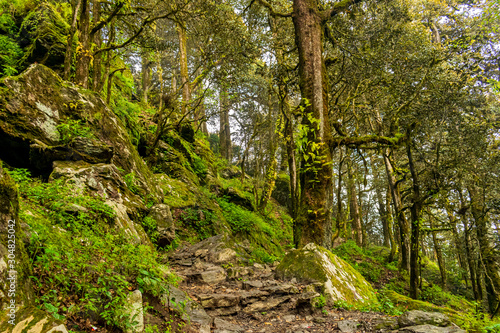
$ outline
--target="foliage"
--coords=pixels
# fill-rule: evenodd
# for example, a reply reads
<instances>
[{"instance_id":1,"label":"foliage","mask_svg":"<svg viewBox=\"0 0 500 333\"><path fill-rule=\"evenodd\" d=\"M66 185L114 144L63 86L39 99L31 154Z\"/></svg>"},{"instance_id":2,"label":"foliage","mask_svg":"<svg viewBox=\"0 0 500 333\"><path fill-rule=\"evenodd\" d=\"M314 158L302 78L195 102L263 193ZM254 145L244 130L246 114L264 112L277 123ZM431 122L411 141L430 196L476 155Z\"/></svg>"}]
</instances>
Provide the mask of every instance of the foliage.
<instances>
[{"instance_id":1,"label":"foliage","mask_svg":"<svg viewBox=\"0 0 500 333\"><path fill-rule=\"evenodd\" d=\"M137 178L134 172L132 172L123 176L123 178L129 190L135 194L139 194L139 188L137 184Z\"/></svg>"},{"instance_id":2,"label":"foliage","mask_svg":"<svg viewBox=\"0 0 500 333\"><path fill-rule=\"evenodd\" d=\"M141 129L139 125L139 114L141 113L141 109L139 105L128 101L124 96L118 96L113 108L113 112L122 120L125 126L134 146L138 146L140 139L141 133Z\"/></svg>"},{"instance_id":3,"label":"foliage","mask_svg":"<svg viewBox=\"0 0 500 333\"><path fill-rule=\"evenodd\" d=\"M63 122L57 125L57 129L60 134L62 143L69 143L73 139L77 137L94 138L92 131L87 124L82 124L81 120L68 119ZM77 103L68 105L69 108L74 107L78 107Z\"/></svg>"},{"instance_id":4,"label":"foliage","mask_svg":"<svg viewBox=\"0 0 500 333\"><path fill-rule=\"evenodd\" d=\"M32 276L39 306L52 314L55 318L62 319L81 311L98 314L109 325L116 325L121 315L125 299L131 290L137 288L157 295L163 292L166 284L176 282L175 278L162 272L156 260L157 254L150 246L133 244L124 232L115 230L113 226L114 216L113 210L105 204L103 198L76 193L73 188L60 181L45 183L29 177L29 172L23 169L15 169L9 173L19 184L21 210L20 218L29 225L31 233L27 249L33 266L34 275ZM80 206L68 209L73 203Z\"/></svg>"},{"instance_id":5,"label":"foliage","mask_svg":"<svg viewBox=\"0 0 500 333\"><path fill-rule=\"evenodd\" d=\"M184 209L180 216L180 220L182 224L183 228L186 228L192 231L197 237L197 239L202 240L213 236L214 232L213 227L216 217L214 213L208 210L204 209L198 209L190 207L191 208Z\"/></svg>"}]
</instances>

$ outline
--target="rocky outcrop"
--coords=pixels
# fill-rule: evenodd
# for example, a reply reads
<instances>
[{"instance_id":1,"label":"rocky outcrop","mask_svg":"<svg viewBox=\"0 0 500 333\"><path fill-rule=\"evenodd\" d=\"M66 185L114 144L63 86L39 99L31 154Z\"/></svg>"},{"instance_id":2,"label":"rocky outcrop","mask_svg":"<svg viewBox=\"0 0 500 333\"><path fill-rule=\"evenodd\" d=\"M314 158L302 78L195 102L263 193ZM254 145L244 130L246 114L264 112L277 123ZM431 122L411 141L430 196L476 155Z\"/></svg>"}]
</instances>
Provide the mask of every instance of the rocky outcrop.
<instances>
[{"instance_id":1,"label":"rocky outcrop","mask_svg":"<svg viewBox=\"0 0 500 333\"><path fill-rule=\"evenodd\" d=\"M372 286L350 265L327 250L311 243L298 250L293 250L288 253L276 269L276 274L278 278L289 280L294 278L300 281L312 283L317 282L322 283L322 292L333 301L342 300L354 305L358 302L363 302L367 304L377 304L378 302Z\"/></svg>"},{"instance_id":2,"label":"rocky outcrop","mask_svg":"<svg viewBox=\"0 0 500 333\"><path fill-rule=\"evenodd\" d=\"M151 173L133 146L123 123L106 105L99 95L64 81L51 70L41 64L34 64L19 76L6 78L1 81L2 88L0 92L0 140L3 144L3 148L0 152L0 158L13 167L29 168L34 174L48 175L53 171L53 161L84 161L88 163L103 163L112 164L123 170L123 174L135 174L138 192L158 198L158 190L152 179Z\"/></svg>"},{"instance_id":3,"label":"rocky outcrop","mask_svg":"<svg viewBox=\"0 0 500 333\"><path fill-rule=\"evenodd\" d=\"M156 222L158 234L159 234L157 241L158 246L163 247L169 245L175 238L175 227L171 212L169 207L165 204L158 204L151 207L148 217Z\"/></svg>"}]
</instances>

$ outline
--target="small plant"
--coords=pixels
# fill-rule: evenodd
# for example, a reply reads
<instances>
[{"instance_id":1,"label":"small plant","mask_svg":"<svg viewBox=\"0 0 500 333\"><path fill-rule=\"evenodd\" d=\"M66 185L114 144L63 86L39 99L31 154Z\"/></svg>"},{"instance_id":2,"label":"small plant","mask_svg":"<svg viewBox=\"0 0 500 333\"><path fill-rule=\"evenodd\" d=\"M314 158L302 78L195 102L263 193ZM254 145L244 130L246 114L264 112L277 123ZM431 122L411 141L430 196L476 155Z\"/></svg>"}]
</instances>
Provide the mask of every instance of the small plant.
<instances>
[{"instance_id":1,"label":"small plant","mask_svg":"<svg viewBox=\"0 0 500 333\"><path fill-rule=\"evenodd\" d=\"M123 176L123 178L129 190L135 194L139 194L139 188L137 185L137 180L134 171Z\"/></svg>"},{"instance_id":2,"label":"small plant","mask_svg":"<svg viewBox=\"0 0 500 333\"><path fill-rule=\"evenodd\" d=\"M80 120L69 119L62 123L61 123L56 127L59 132L61 137L60 141L65 144L69 143L73 139L77 137L94 138L94 136L91 130L88 126L81 124Z\"/></svg>"},{"instance_id":3,"label":"small plant","mask_svg":"<svg viewBox=\"0 0 500 333\"><path fill-rule=\"evenodd\" d=\"M324 295L321 295L313 299L313 306L316 308L324 308L326 305L326 299Z\"/></svg>"}]
</instances>

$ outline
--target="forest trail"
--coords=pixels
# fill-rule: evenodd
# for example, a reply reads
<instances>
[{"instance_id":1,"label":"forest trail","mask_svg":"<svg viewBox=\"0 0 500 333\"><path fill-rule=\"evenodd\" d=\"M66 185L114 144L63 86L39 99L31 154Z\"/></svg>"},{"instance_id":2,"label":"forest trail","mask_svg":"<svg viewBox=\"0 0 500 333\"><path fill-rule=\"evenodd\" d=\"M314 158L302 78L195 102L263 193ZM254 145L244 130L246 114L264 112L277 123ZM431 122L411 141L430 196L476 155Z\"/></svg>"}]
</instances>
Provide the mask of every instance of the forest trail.
<instances>
[{"instance_id":1,"label":"forest trail","mask_svg":"<svg viewBox=\"0 0 500 333\"><path fill-rule=\"evenodd\" d=\"M249 262L243 258L239 258L235 250L225 247L222 234L196 244L183 247L170 254L169 258L172 268L183 280L178 287L187 293L190 299L200 304L208 316L200 315L199 308L190 322L203 333L232 333L255 332L281 333L336 332L466 332L447 322L448 327L439 327L430 325L440 314L428 313L429 318L422 320L408 320L404 328L398 328L398 317L392 317L376 312L351 311L340 308L335 309L313 301L320 296L319 290L321 283L306 284L295 281L284 281L275 279L275 268L278 263L270 265ZM244 243L240 247L246 247Z\"/></svg>"}]
</instances>

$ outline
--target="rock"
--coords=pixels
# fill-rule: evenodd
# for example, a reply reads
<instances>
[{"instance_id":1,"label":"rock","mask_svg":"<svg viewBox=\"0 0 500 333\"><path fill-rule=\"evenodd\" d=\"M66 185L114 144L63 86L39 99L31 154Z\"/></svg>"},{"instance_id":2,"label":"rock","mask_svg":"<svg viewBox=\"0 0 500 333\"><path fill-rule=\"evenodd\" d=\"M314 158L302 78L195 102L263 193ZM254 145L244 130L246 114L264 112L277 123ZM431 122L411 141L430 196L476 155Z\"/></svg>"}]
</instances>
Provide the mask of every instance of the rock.
<instances>
[{"instance_id":1,"label":"rock","mask_svg":"<svg viewBox=\"0 0 500 333\"><path fill-rule=\"evenodd\" d=\"M261 288L263 287L263 283L262 282L258 280L253 280L255 281L243 281L243 288L247 290L253 288Z\"/></svg>"},{"instance_id":2,"label":"rock","mask_svg":"<svg viewBox=\"0 0 500 333\"><path fill-rule=\"evenodd\" d=\"M243 329L240 325L234 324L230 322L223 320L219 318L215 318L214 321L215 328L221 330L225 330L229 331L238 332L243 331Z\"/></svg>"},{"instance_id":3,"label":"rock","mask_svg":"<svg viewBox=\"0 0 500 333\"><path fill-rule=\"evenodd\" d=\"M107 106L99 95L68 82L63 81L55 72L41 64L33 64L25 71L16 77L7 77L2 82L4 87L0 93L0 140L3 144L0 156L6 163L31 170L33 174L41 174L47 176L53 171L53 161L62 160L69 162L82 161L93 164L98 163L112 164L124 170L124 174L135 174L137 191L160 201L160 191L153 179L152 174L132 144L125 125Z\"/></svg>"},{"instance_id":4,"label":"rock","mask_svg":"<svg viewBox=\"0 0 500 333\"><path fill-rule=\"evenodd\" d=\"M442 327L449 326L451 323L447 315L435 312L426 312L418 310L413 310L407 312L403 314L399 317L398 322L400 327L415 326L427 324Z\"/></svg>"},{"instance_id":5,"label":"rock","mask_svg":"<svg viewBox=\"0 0 500 333\"><path fill-rule=\"evenodd\" d=\"M210 285L214 285L226 280L226 274L223 268L218 266L210 266L207 270L201 271L192 271L184 275L191 280L198 280ZM183 265L187 266L186 264Z\"/></svg>"},{"instance_id":6,"label":"rock","mask_svg":"<svg viewBox=\"0 0 500 333\"><path fill-rule=\"evenodd\" d=\"M406 333L466 333L466 331L458 328L452 327L440 327L427 324L425 325L411 326L403 328L397 331L397 332Z\"/></svg>"},{"instance_id":7,"label":"rock","mask_svg":"<svg viewBox=\"0 0 500 333\"><path fill-rule=\"evenodd\" d=\"M240 193L237 189L230 187L229 187L224 190L224 197L230 202L245 208L249 210L250 211L254 211L254 210L251 199L247 197L242 193Z\"/></svg>"},{"instance_id":8,"label":"rock","mask_svg":"<svg viewBox=\"0 0 500 333\"><path fill-rule=\"evenodd\" d=\"M280 284L282 285L271 286L263 288L264 291L275 294L295 294L299 293L299 291L297 287L291 284Z\"/></svg>"},{"instance_id":9,"label":"rock","mask_svg":"<svg viewBox=\"0 0 500 333\"><path fill-rule=\"evenodd\" d=\"M162 295L161 300L163 304L172 308L176 310L181 313L184 320L189 321L200 324L202 328L205 329L211 325L212 319L201 306L197 303L188 298L188 296L181 290L172 286L168 286L168 293Z\"/></svg>"},{"instance_id":10,"label":"rock","mask_svg":"<svg viewBox=\"0 0 500 333\"><path fill-rule=\"evenodd\" d=\"M288 301L290 298L290 296L282 296L284 297L270 298L265 301L259 301L252 304L251 304L242 310L247 313L258 312L266 311L276 307L284 302Z\"/></svg>"},{"instance_id":11,"label":"rock","mask_svg":"<svg viewBox=\"0 0 500 333\"><path fill-rule=\"evenodd\" d=\"M271 197L275 199L281 206L286 207L290 209L291 205L290 194L290 183L289 176L285 173L279 173L276 178L275 185Z\"/></svg>"},{"instance_id":12,"label":"rock","mask_svg":"<svg viewBox=\"0 0 500 333\"><path fill-rule=\"evenodd\" d=\"M324 295L333 300L344 300L350 304L354 304L358 302L364 302L368 304L378 304L378 301L371 285L350 265L327 250L312 243L311 243L298 250L293 250L286 254L280 265L276 269L276 275L278 279L283 279L288 280L295 278L299 281L308 283L321 282L323 285Z\"/></svg>"},{"instance_id":13,"label":"rock","mask_svg":"<svg viewBox=\"0 0 500 333\"><path fill-rule=\"evenodd\" d=\"M349 320L343 320L338 322L338 328L341 332L352 333L357 331L359 323L357 321Z\"/></svg>"},{"instance_id":14,"label":"rock","mask_svg":"<svg viewBox=\"0 0 500 333\"><path fill-rule=\"evenodd\" d=\"M395 330L399 328L398 319L399 318L393 317L383 317L375 320L374 323L373 328L376 330Z\"/></svg>"},{"instance_id":15,"label":"rock","mask_svg":"<svg viewBox=\"0 0 500 333\"><path fill-rule=\"evenodd\" d=\"M157 204L152 206L148 215L148 217L155 221L157 226L157 230L159 234L157 242L158 246L163 247L168 246L175 238L175 226L169 206L165 204Z\"/></svg>"},{"instance_id":16,"label":"rock","mask_svg":"<svg viewBox=\"0 0 500 333\"><path fill-rule=\"evenodd\" d=\"M211 308L228 307L235 306L240 302L240 297L236 295L230 294L203 294L199 296L200 304L205 308Z\"/></svg>"},{"instance_id":17,"label":"rock","mask_svg":"<svg viewBox=\"0 0 500 333\"><path fill-rule=\"evenodd\" d=\"M0 331L6 333L18 333L22 332L37 333L68 333L68 332L64 324L50 316L43 311L33 307L28 306L18 309L13 325L7 322L8 319L4 320L4 316L0 314Z\"/></svg>"},{"instance_id":18,"label":"rock","mask_svg":"<svg viewBox=\"0 0 500 333\"><path fill-rule=\"evenodd\" d=\"M236 258L237 252L230 248L226 248L216 253L213 256L212 260L217 263L227 263L232 261Z\"/></svg>"},{"instance_id":19,"label":"rock","mask_svg":"<svg viewBox=\"0 0 500 333\"><path fill-rule=\"evenodd\" d=\"M144 331L144 321L142 301L142 294L139 290L135 290L129 294L125 300L125 308L123 309L123 313L124 317L118 320L120 328L126 333L140 333Z\"/></svg>"}]
</instances>

